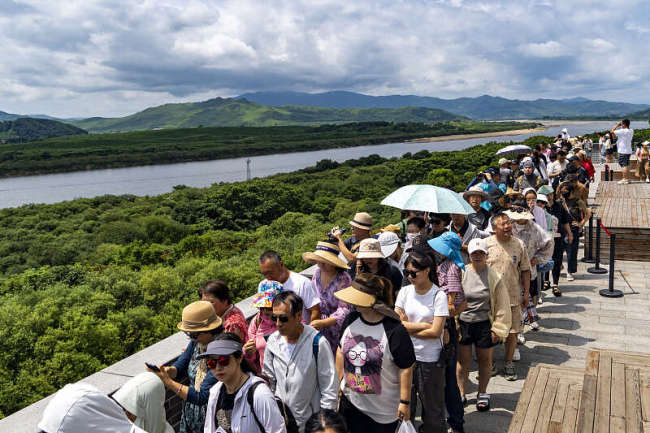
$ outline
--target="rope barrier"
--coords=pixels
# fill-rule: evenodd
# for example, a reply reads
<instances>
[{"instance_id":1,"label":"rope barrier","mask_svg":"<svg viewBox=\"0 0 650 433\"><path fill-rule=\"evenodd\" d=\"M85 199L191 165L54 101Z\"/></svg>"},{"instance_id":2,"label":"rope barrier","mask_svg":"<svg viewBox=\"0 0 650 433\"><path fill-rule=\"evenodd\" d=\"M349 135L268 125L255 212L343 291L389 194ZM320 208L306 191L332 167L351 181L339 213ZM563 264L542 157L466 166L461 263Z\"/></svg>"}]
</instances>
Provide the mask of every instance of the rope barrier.
<instances>
[{"instance_id":1,"label":"rope barrier","mask_svg":"<svg viewBox=\"0 0 650 433\"><path fill-rule=\"evenodd\" d=\"M598 219L598 221L600 225L605 232L610 238L611 236L611 232L609 232L607 228L602 224L602 220Z\"/></svg>"}]
</instances>

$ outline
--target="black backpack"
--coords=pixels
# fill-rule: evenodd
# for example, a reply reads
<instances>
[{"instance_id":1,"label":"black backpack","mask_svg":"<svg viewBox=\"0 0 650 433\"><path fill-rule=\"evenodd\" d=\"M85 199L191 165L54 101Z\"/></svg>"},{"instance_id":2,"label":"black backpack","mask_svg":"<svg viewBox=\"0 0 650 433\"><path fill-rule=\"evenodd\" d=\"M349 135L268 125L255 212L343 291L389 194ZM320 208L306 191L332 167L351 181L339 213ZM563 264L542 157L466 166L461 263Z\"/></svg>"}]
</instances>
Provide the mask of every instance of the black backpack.
<instances>
[{"instance_id":1,"label":"black backpack","mask_svg":"<svg viewBox=\"0 0 650 433\"><path fill-rule=\"evenodd\" d=\"M298 425L289 407L278 397L274 396L277 405L284 419L287 433L299 433ZM254 394L256 387L264 382L257 382L251 385L247 393L247 400L256 423L262 433L266 433L266 432L254 409Z\"/></svg>"}]
</instances>

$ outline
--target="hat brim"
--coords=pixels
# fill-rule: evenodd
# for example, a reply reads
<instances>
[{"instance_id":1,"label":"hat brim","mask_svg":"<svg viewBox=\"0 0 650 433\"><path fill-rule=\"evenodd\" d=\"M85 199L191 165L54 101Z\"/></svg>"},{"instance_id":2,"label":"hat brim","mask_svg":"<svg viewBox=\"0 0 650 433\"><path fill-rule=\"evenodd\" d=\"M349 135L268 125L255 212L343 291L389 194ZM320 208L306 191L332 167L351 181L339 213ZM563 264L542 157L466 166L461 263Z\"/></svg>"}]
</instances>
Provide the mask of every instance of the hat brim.
<instances>
[{"instance_id":1,"label":"hat brim","mask_svg":"<svg viewBox=\"0 0 650 433\"><path fill-rule=\"evenodd\" d=\"M463 198L467 201L471 195L480 195L483 200L487 200L489 198L488 194L483 191L468 191L470 190L466 191L462 194Z\"/></svg>"},{"instance_id":2,"label":"hat brim","mask_svg":"<svg viewBox=\"0 0 650 433\"><path fill-rule=\"evenodd\" d=\"M468 253L469 255L473 254L473 253L478 251L482 252L486 254L488 254L487 248L485 249L477 247L476 247L471 250L468 247Z\"/></svg>"},{"instance_id":3,"label":"hat brim","mask_svg":"<svg viewBox=\"0 0 650 433\"><path fill-rule=\"evenodd\" d=\"M515 220L533 220L534 216L529 212L528 211L519 213L517 212L509 211L505 211L504 214L508 216L510 219Z\"/></svg>"},{"instance_id":4,"label":"hat brim","mask_svg":"<svg viewBox=\"0 0 650 433\"><path fill-rule=\"evenodd\" d=\"M356 258L359 259L366 259L373 258L384 259L387 257L380 251L375 251L361 252L362 251L358 252Z\"/></svg>"},{"instance_id":5,"label":"hat brim","mask_svg":"<svg viewBox=\"0 0 650 433\"><path fill-rule=\"evenodd\" d=\"M399 246L399 241L397 242L392 244L386 245L381 245L381 250L384 257L389 257L396 251L398 246Z\"/></svg>"},{"instance_id":6,"label":"hat brim","mask_svg":"<svg viewBox=\"0 0 650 433\"><path fill-rule=\"evenodd\" d=\"M338 291L333 294L338 299L349 304L360 307L372 307L376 301L376 297L372 295L363 292L351 286L344 289Z\"/></svg>"},{"instance_id":7,"label":"hat brim","mask_svg":"<svg viewBox=\"0 0 650 433\"><path fill-rule=\"evenodd\" d=\"M316 251L314 252L306 252L302 254L302 259L306 262L312 263L319 262L329 264L338 268L345 269L350 269L350 267L332 253L330 253L323 251Z\"/></svg>"},{"instance_id":8,"label":"hat brim","mask_svg":"<svg viewBox=\"0 0 650 433\"><path fill-rule=\"evenodd\" d=\"M366 226L358 223L354 221L349 221L349 224L354 227L364 230L370 231L372 227L373 226Z\"/></svg>"},{"instance_id":9,"label":"hat brim","mask_svg":"<svg viewBox=\"0 0 650 433\"><path fill-rule=\"evenodd\" d=\"M198 328L189 328L184 326L182 321L177 324L177 328L182 331L187 332L205 332L214 330L221 326L222 326L222 320L218 315L217 318L213 323L204 327Z\"/></svg>"}]
</instances>

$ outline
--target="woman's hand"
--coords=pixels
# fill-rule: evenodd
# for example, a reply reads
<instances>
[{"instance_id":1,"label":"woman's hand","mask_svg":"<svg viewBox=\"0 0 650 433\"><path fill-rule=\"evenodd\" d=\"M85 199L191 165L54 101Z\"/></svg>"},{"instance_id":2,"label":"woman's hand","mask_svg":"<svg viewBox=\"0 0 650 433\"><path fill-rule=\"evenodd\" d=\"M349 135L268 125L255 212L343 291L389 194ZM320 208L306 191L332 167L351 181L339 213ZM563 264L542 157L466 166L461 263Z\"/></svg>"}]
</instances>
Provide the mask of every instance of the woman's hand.
<instances>
[{"instance_id":1,"label":"woman's hand","mask_svg":"<svg viewBox=\"0 0 650 433\"><path fill-rule=\"evenodd\" d=\"M250 356L254 354L256 351L256 345L254 339L250 339L245 343L243 347L243 352L244 350L245 354Z\"/></svg>"},{"instance_id":2,"label":"woman's hand","mask_svg":"<svg viewBox=\"0 0 650 433\"><path fill-rule=\"evenodd\" d=\"M160 371L156 371L152 370L147 367L147 370L157 375L161 380L165 386L169 386L168 385L172 380L170 373L174 367L164 366L165 365L161 365L159 366L158 366Z\"/></svg>"},{"instance_id":3,"label":"woman's hand","mask_svg":"<svg viewBox=\"0 0 650 433\"><path fill-rule=\"evenodd\" d=\"M324 328L326 327L324 321L325 323L325 321L321 319L318 319L311 322L310 325L311 326L317 330L320 331Z\"/></svg>"},{"instance_id":4,"label":"woman's hand","mask_svg":"<svg viewBox=\"0 0 650 433\"><path fill-rule=\"evenodd\" d=\"M405 421L408 421L410 418L410 406L402 403L400 403L398 407L398 411L397 415L398 419Z\"/></svg>"}]
</instances>

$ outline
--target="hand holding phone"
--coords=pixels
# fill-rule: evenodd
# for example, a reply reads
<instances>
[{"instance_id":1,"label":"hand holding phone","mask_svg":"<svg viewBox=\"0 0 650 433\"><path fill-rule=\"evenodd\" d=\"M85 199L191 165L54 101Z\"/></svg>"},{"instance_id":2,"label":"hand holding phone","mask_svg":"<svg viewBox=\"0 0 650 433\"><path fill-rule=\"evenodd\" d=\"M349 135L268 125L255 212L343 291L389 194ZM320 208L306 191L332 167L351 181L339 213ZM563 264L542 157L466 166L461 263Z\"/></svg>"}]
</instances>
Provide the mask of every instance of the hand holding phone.
<instances>
[{"instance_id":1,"label":"hand holding phone","mask_svg":"<svg viewBox=\"0 0 650 433\"><path fill-rule=\"evenodd\" d=\"M146 362L145 363L146 367L151 370L155 372L160 372L160 371L159 367L153 364Z\"/></svg>"}]
</instances>

